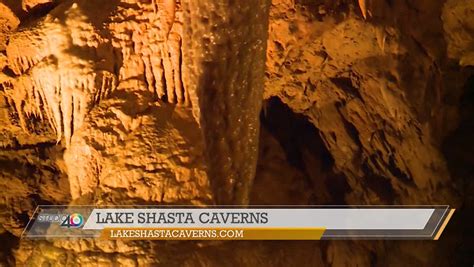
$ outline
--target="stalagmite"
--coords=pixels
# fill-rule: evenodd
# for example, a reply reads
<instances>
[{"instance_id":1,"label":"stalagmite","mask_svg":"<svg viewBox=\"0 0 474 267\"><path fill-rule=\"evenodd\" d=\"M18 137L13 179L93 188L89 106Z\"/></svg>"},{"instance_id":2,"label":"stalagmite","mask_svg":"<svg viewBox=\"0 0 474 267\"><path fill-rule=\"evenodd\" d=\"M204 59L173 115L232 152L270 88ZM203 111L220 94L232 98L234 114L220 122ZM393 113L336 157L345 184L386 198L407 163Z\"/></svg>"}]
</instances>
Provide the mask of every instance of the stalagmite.
<instances>
[{"instance_id":1,"label":"stalagmite","mask_svg":"<svg viewBox=\"0 0 474 267\"><path fill-rule=\"evenodd\" d=\"M216 202L220 204L247 204L249 200L249 192L253 182L256 167L259 131L259 117L263 88L269 5L270 1L266 0L244 1L218 0L187 0L182 2L185 15L183 44L185 87L192 96L193 109L200 122L205 140L210 179L213 187Z\"/></svg>"}]
</instances>

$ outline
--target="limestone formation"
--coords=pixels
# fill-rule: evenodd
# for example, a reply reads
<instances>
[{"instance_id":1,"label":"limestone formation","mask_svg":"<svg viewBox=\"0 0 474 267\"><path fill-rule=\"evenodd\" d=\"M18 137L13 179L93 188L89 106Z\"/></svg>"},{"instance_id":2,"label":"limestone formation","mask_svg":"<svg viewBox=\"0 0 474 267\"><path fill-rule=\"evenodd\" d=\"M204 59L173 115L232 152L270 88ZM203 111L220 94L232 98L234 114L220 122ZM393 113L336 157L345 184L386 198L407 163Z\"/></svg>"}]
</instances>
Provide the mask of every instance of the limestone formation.
<instances>
[{"instance_id":1,"label":"limestone formation","mask_svg":"<svg viewBox=\"0 0 474 267\"><path fill-rule=\"evenodd\" d=\"M183 49L187 74L186 87L197 96L197 103L193 103L198 110L197 114L204 136L209 173L217 204L247 204L254 177L258 154L259 116L263 91L263 83L269 2L265 0L253 1L191 1L184 1L186 15L184 35L185 42Z\"/></svg>"},{"instance_id":2,"label":"limestone formation","mask_svg":"<svg viewBox=\"0 0 474 267\"><path fill-rule=\"evenodd\" d=\"M0 192L0 265L90 266L254 266L258 265L283 266L399 266L462 266L472 264L472 232L466 222L472 220L474 177L472 169L474 32L472 0L421 1L289 0L0 0ZM35 241L20 239L21 232L38 204L104 205L137 204L157 205L180 204L202 206L216 204L276 204L280 205L371 204L402 205L442 204L457 207L459 212L438 243L357 241L313 243L289 242L175 242L113 242L97 240L49 240Z\"/></svg>"},{"instance_id":3,"label":"limestone formation","mask_svg":"<svg viewBox=\"0 0 474 267\"><path fill-rule=\"evenodd\" d=\"M6 50L8 66L15 76L5 78L1 81L7 98L16 109L22 129L28 130L27 121L29 117L34 116L48 122L56 133L58 143L64 136L65 144L69 145L73 132L80 127L88 111L115 88L117 81L113 68L114 63L112 46L108 40L101 36L100 29L96 28L82 10L78 3L72 3L59 6L47 16L30 27L16 32L10 35L10 40Z\"/></svg>"}]
</instances>

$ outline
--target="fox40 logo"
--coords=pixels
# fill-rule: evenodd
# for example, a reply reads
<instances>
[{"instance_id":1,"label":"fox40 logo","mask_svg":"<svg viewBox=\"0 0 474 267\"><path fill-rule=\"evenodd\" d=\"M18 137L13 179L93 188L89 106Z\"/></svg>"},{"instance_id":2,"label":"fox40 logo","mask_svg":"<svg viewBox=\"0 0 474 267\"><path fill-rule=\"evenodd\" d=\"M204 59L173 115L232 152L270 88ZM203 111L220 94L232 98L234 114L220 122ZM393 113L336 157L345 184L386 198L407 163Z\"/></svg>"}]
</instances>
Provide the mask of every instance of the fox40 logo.
<instances>
[{"instance_id":1,"label":"fox40 logo","mask_svg":"<svg viewBox=\"0 0 474 267\"><path fill-rule=\"evenodd\" d=\"M43 214L38 217L39 222L59 223L61 227L68 228L77 228L81 227L84 223L84 219L82 215L78 213L75 213L71 214Z\"/></svg>"}]
</instances>

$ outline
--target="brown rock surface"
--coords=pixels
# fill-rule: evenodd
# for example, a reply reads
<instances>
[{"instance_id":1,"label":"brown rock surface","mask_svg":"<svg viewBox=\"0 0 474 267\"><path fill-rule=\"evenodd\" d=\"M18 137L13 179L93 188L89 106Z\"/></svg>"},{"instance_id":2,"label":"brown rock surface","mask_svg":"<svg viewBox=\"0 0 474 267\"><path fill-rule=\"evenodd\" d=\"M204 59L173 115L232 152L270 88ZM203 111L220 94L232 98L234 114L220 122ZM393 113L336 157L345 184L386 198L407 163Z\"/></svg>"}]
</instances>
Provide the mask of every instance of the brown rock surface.
<instances>
[{"instance_id":1,"label":"brown rock surface","mask_svg":"<svg viewBox=\"0 0 474 267\"><path fill-rule=\"evenodd\" d=\"M0 51L4 50L7 42L7 35L15 30L18 26L20 22L16 15L15 15L9 7L4 4L5 3L0 2L0 14L2 14L0 18ZM2 61L0 58L0 67L4 68L2 67L5 65L2 65Z\"/></svg>"},{"instance_id":2,"label":"brown rock surface","mask_svg":"<svg viewBox=\"0 0 474 267\"><path fill-rule=\"evenodd\" d=\"M461 66L473 66L474 64L474 7L470 1L454 1L450 0L445 3L442 16L444 29L446 33L446 39L448 46L448 54L450 58L458 59Z\"/></svg>"},{"instance_id":3,"label":"brown rock surface","mask_svg":"<svg viewBox=\"0 0 474 267\"><path fill-rule=\"evenodd\" d=\"M0 214L0 259L5 265L204 266L321 266L367 266L432 265L436 266L472 264L472 234L466 221L472 219L473 200L472 141L473 125L474 6L470 0L424 1L272 0L267 21L264 1L78 0L57 1L41 0L22 1L0 0ZM216 202L222 203L279 204L448 204L460 209L460 214L439 243L373 241L315 242L107 242L94 240L66 241L29 241L18 238L37 204L181 204L206 205ZM263 65L266 40L266 73Z\"/></svg>"}]
</instances>

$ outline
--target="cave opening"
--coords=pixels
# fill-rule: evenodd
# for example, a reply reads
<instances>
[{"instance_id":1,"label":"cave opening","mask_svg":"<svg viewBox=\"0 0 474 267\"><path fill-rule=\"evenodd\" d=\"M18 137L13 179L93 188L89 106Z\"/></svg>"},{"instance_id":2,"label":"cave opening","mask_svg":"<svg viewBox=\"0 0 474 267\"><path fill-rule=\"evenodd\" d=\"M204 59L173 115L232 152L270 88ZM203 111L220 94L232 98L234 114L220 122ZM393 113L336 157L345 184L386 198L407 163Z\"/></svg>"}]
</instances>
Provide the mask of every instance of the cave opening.
<instances>
[{"instance_id":1,"label":"cave opening","mask_svg":"<svg viewBox=\"0 0 474 267\"><path fill-rule=\"evenodd\" d=\"M269 132L272 137L276 139L283 150L287 161L290 165L303 173L308 187L307 190L311 192L312 196L309 204L315 205L328 204L344 204L346 194L350 188L344 175L334 172L334 159L324 143L319 130L305 115L296 113L278 97L272 97L264 102L264 107L260 116L262 127L265 131Z\"/></svg>"},{"instance_id":2,"label":"cave opening","mask_svg":"<svg viewBox=\"0 0 474 267\"><path fill-rule=\"evenodd\" d=\"M319 130L310 122L306 116L296 113L277 97L272 97L264 102L264 110L261 115L261 120L262 126L266 128L280 143L286 154L288 161L294 166L300 169L305 169L302 152L302 148L310 150L313 154L319 154L323 163L325 170L332 168L334 161L330 153L326 148L320 136Z\"/></svg>"}]
</instances>

